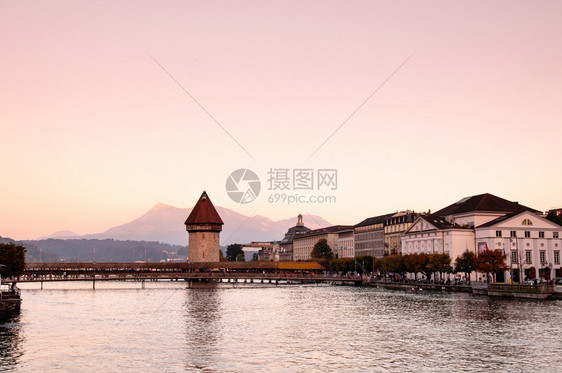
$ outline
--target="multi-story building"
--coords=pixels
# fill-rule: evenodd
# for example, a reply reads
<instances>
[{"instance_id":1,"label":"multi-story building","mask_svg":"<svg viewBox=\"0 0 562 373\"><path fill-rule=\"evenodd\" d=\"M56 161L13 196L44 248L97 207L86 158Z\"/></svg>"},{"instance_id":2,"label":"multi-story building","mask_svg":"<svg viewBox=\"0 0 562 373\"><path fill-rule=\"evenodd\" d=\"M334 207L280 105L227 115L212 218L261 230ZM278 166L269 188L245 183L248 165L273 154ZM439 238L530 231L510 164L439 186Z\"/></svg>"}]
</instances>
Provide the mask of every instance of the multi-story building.
<instances>
[{"instance_id":1,"label":"multi-story building","mask_svg":"<svg viewBox=\"0 0 562 373\"><path fill-rule=\"evenodd\" d=\"M355 251L354 256L356 257L369 255L379 258L383 257L385 252L384 241L384 225L386 220L390 218L393 214L384 215L368 218L354 226L354 241Z\"/></svg>"},{"instance_id":2,"label":"multi-story building","mask_svg":"<svg viewBox=\"0 0 562 373\"><path fill-rule=\"evenodd\" d=\"M353 230L353 226L346 226L338 225L314 230L304 233L295 235L293 242L293 260L307 260L311 258L310 255L315 244L321 239L326 239L329 246L334 252L338 245L339 234L342 233L342 237L349 235L350 230ZM342 238L342 243L350 240Z\"/></svg>"},{"instance_id":3,"label":"multi-story building","mask_svg":"<svg viewBox=\"0 0 562 373\"><path fill-rule=\"evenodd\" d=\"M253 242L243 245L243 251L248 252L256 253L257 249L257 260L264 261L279 261L279 244L274 241L270 241L266 242Z\"/></svg>"},{"instance_id":4,"label":"multi-story building","mask_svg":"<svg viewBox=\"0 0 562 373\"><path fill-rule=\"evenodd\" d=\"M334 256L337 258L353 258L355 253L354 242L354 229L351 225L350 228L339 231L335 244L334 250Z\"/></svg>"},{"instance_id":5,"label":"multi-story building","mask_svg":"<svg viewBox=\"0 0 562 373\"><path fill-rule=\"evenodd\" d=\"M509 269L504 275L500 273L499 280L510 278L517 284L522 279L532 279L537 277L548 280L557 277L562 277L561 260L560 256L562 247L562 227L530 211L508 214L475 228L475 243L478 252L488 249L499 249L507 255L507 262Z\"/></svg>"},{"instance_id":6,"label":"multi-story building","mask_svg":"<svg viewBox=\"0 0 562 373\"><path fill-rule=\"evenodd\" d=\"M279 261L288 261L297 260L293 258L293 240L296 235L306 233L311 230L304 225L303 221L303 217L300 213L297 218L297 222L295 226L289 228L283 239L279 242Z\"/></svg>"},{"instance_id":7,"label":"multi-story building","mask_svg":"<svg viewBox=\"0 0 562 373\"><path fill-rule=\"evenodd\" d=\"M425 253L447 253L453 261L466 250L477 253L487 249L501 249L508 257L507 263L510 267L510 271L498 274L496 280L500 282L508 279L510 275L519 277L519 264L529 279L538 276L545 278L561 275L560 252L562 227L545 219L539 211L489 194L483 194L465 198L430 215L419 216L411 226L402 235L402 254Z\"/></svg>"},{"instance_id":8,"label":"multi-story building","mask_svg":"<svg viewBox=\"0 0 562 373\"><path fill-rule=\"evenodd\" d=\"M413 223L417 217L422 214L408 210L404 211L398 212L389 217L384 223L384 245L385 255L394 254L402 254L401 243L401 236Z\"/></svg>"}]
</instances>

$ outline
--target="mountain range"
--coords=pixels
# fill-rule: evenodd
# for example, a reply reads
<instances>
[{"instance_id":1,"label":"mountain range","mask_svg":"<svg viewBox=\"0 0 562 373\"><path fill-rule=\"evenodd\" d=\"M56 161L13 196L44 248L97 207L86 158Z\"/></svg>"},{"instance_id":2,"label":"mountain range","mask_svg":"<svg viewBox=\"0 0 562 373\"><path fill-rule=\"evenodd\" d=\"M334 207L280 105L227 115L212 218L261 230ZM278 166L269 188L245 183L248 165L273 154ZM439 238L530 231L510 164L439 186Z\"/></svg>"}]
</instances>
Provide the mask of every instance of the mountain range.
<instances>
[{"instance_id":1,"label":"mountain range","mask_svg":"<svg viewBox=\"0 0 562 373\"><path fill-rule=\"evenodd\" d=\"M169 244L187 246L188 237L184 223L193 208L179 208L165 204L159 203L142 216L129 222L109 229L102 233L88 234L80 236L68 231L56 232L42 239L50 238L75 239L107 239L163 242ZM250 217L222 207L216 206L217 210L225 224L220 236L221 247L232 243L246 243L254 241L280 241L289 228L296 224L297 217L274 221L266 217L258 215ZM332 225L319 216L311 215L303 215L304 225L311 229L316 229Z\"/></svg>"}]
</instances>

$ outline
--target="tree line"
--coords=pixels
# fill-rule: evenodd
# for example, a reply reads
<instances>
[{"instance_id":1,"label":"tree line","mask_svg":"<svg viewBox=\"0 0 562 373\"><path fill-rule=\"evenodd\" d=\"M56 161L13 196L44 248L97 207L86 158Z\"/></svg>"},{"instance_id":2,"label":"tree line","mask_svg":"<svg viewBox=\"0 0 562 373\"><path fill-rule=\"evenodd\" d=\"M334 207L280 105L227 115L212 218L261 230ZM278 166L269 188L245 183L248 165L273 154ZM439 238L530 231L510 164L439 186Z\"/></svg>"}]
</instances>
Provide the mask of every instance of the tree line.
<instances>
[{"instance_id":1,"label":"tree line","mask_svg":"<svg viewBox=\"0 0 562 373\"><path fill-rule=\"evenodd\" d=\"M455 259L454 264L448 254L433 254L419 253L403 255L399 254L392 254L379 259L371 256L362 256L354 258L334 258L333 252L325 239L321 239L315 245L311 253L311 257L330 270L345 273L349 272L366 273L378 273L386 276L390 274L397 274L403 277L407 274L413 274L416 281L419 275L425 275L425 279L431 279L434 274L438 275L441 280L445 274L462 273L466 279L470 279L470 274L475 271L487 274L494 280L496 273L507 270L506 255L500 250L486 250L476 255L468 250Z\"/></svg>"}]
</instances>

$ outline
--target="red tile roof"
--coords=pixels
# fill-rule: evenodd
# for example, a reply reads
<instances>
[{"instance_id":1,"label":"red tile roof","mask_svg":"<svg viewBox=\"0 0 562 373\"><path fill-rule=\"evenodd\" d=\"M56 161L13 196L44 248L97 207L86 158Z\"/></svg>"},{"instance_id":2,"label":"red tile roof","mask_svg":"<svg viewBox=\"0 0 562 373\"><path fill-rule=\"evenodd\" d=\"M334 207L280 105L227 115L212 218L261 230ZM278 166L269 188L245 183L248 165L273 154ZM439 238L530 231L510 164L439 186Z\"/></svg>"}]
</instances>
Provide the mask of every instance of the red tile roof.
<instances>
[{"instance_id":1,"label":"red tile roof","mask_svg":"<svg viewBox=\"0 0 562 373\"><path fill-rule=\"evenodd\" d=\"M204 191L196 204L185 222L186 225L197 224L218 224L223 225L224 223L205 191Z\"/></svg>"}]
</instances>

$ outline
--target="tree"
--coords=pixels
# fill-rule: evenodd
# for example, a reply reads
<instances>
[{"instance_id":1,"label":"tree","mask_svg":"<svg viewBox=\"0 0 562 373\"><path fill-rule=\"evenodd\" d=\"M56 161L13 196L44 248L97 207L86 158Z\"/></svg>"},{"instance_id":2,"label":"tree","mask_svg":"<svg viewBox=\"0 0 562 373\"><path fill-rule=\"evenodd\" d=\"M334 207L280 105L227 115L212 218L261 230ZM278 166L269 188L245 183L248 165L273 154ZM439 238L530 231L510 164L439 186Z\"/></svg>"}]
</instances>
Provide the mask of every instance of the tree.
<instances>
[{"instance_id":1,"label":"tree","mask_svg":"<svg viewBox=\"0 0 562 373\"><path fill-rule=\"evenodd\" d=\"M226 261L226 257L225 257L223 252L222 249L219 249L219 261L224 262L222 261Z\"/></svg>"},{"instance_id":2,"label":"tree","mask_svg":"<svg viewBox=\"0 0 562 373\"><path fill-rule=\"evenodd\" d=\"M358 264L357 268L359 273L364 273L362 272L368 273L373 272L374 257L367 255L365 256L360 256L355 258Z\"/></svg>"},{"instance_id":3,"label":"tree","mask_svg":"<svg viewBox=\"0 0 562 373\"><path fill-rule=\"evenodd\" d=\"M403 255L392 254L391 255L384 257L382 261L382 268L384 272L404 274L405 270L406 270Z\"/></svg>"},{"instance_id":4,"label":"tree","mask_svg":"<svg viewBox=\"0 0 562 373\"><path fill-rule=\"evenodd\" d=\"M440 280L443 272L444 273L450 272L451 268L450 264L451 260L448 254L433 254L429 256L429 260L427 265L433 273L438 272Z\"/></svg>"},{"instance_id":5,"label":"tree","mask_svg":"<svg viewBox=\"0 0 562 373\"><path fill-rule=\"evenodd\" d=\"M352 258L339 258L337 259L331 260L329 266L332 271L340 272L345 273L353 271L354 263L354 259Z\"/></svg>"},{"instance_id":6,"label":"tree","mask_svg":"<svg viewBox=\"0 0 562 373\"><path fill-rule=\"evenodd\" d=\"M495 278L494 274L498 272L507 270L507 266L505 261L506 255L500 250L489 250L487 249L477 255L474 262L474 266L477 271L482 272L487 274L492 274L492 278L495 283ZM489 281L489 277L487 275L487 282Z\"/></svg>"},{"instance_id":7,"label":"tree","mask_svg":"<svg viewBox=\"0 0 562 373\"><path fill-rule=\"evenodd\" d=\"M236 257L236 261L245 261L245 256L243 252L241 253L239 253Z\"/></svg>"},{"instance_id":8,"label":"tree","mask_svg":"<svg viewBox=\"0 0 562 373\"><path fill-rule=\"evenodd\" d=\"M332 250L328 244L326 239L320 239L314 246L312 251L310 255L311 257L312 258L330 260L334 258L334 256Z\"/></svg>"},{"instance_id":9,"label":"tree","mask_svg":"<svg viewBox=\"0 0 562 373\"><path fill-rule=\"evenodd\" d=\"M428 258L427 254L423 253L414 253L416 254L405 255L404 260L406 271L414 274L415 279L417 280L417 273L423 272L428 263Z\"/></svg>"},{"instance_id":10,"label":"tree","mask_svg":"<svg viewBox=\"0 0 562 373\"><path fill-rule=\"evenodd\" d=\"M470 283L470 275L474 270L474 266L475 254L467 250L465 252L456 258L455 263L455 272L459 273L464 273L466 278Z\"/></svg>"},{"instance_id":11,"label":"tree","mask_svg":"<svg viewBox=\"0 0 562 373\"><path fill-rule=\"evenodd\" d=\"M242 246L239 244L232 244L227 247L226 252L226 256L228 261L235 261L239 260L237 258L239 254L243 254Z\"/></svg>"},{"instance_id":12,"label":"tree","mask_svg":"<svg viewBox=\"0 0 562 373\"><path fill-rule=\"evenodd\" d=\"M0 263L5 267L0 267L0 274L3 278L18 277L22 275L25 269L25 256L26 248L19 244L17 245L11 242L9 243L0 243Z\"/></svg>"}]
</instances>

